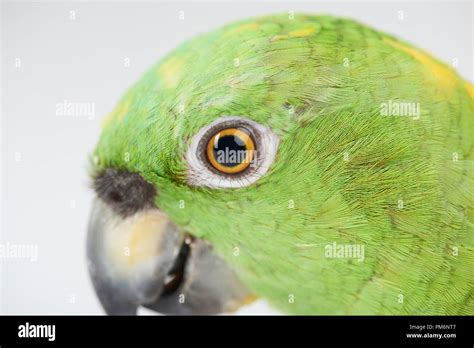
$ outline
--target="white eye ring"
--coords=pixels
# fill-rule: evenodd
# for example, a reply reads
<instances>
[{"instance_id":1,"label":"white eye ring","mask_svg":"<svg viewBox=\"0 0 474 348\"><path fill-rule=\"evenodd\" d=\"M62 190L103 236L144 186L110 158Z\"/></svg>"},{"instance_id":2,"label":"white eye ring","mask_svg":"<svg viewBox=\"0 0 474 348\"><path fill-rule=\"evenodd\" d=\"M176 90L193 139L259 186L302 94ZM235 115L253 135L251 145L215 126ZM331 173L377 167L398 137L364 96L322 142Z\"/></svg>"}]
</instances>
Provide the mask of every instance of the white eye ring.
<instances>
[{"instance_id":1,"label":"white eye ring","mask_svg":"<svg viewBox=\"0 0 474 348\"><path fill-rule=\"evenodd\" d=\"M186 154L186 160L188 164L187 183L192 186L215 188L239 188L247 186L255 182L268 171L275 158L279 142L279 138L272 130L253 121L245 118L234 116L226 116L220 118L205 126L192 138L191 143ZM233 127L244 126L252 132L252 136L256 139L258 159L253 166L240 175L228 175L211 170L210 166L203 153L203 142L207 143L209 139L205 139L202 137L208 137L210 133L213 134L213 129L218 129L225 126Z\"/></svg>"}]
</instances>

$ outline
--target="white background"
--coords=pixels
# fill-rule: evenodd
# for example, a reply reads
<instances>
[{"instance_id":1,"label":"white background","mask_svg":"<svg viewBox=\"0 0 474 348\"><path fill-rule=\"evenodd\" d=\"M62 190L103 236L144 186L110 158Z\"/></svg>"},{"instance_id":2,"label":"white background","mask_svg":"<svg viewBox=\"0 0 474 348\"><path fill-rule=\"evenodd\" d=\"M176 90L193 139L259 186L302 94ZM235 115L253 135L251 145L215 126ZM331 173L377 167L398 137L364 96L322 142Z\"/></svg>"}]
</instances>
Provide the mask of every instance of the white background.
<instances>
[{"instance_id":1,"label":"white background","mask_svg":"<svg viewBox=\"0 0 474 348\"><path fill-rule=\"evenodd\" d=\"M353 18L386 32L394 34L427 50L450 65L457 58L459 73L472 82L473 70L472 2L300 2L263 1L259 2L130 2L3 2L1 18L2 30L1 64L2 70L1 166L2 214L0 243L31 244L38 246L38 261L32 262L27 259L0 258L0 314L103 314L88 277L85 259L85 235L92 194L87 175L88 157L99 136L101 119L112 110L119 97L150 66L183 41L235 20L258 15L291 11L335 15ZM95 103L95 118L56 115L56 104L65 101ZM260 302L240 311L244 313L275 313L264 303ZM15 58L21 59L21 67L15 67ZM130 67L124 67L125 58L130 58ZM75 20L70 20L70 11L75 11ZM179 11L184 11L184 20L179 19ZM21 155L20 161L15 161L15 152ZM398 18L403 10L403 21Z\"/></svg>"}]
</instances>

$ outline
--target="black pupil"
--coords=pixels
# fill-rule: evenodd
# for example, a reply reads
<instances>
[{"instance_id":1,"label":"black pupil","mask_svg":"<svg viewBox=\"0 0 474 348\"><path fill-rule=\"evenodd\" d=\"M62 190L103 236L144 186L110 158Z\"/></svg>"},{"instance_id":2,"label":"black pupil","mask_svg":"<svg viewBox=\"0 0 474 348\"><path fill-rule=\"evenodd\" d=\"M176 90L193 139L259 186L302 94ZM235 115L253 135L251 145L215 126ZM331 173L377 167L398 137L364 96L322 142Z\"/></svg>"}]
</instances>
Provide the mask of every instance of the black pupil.
<instances>
[{"instance_id":1,"label":"black pupil","mask_svg":"<svg viewBox=\"0 0 474 348\"><path fill-rule=\"evenodd\" d=\"M235 135L224 135L226 136L219 137L218 141L214 143L213 147L213 151L214 159L221 165L228 167L234 167L242 163L246 158L247 149L243 140L239 136Z\"/></svg>"}]
</instances>

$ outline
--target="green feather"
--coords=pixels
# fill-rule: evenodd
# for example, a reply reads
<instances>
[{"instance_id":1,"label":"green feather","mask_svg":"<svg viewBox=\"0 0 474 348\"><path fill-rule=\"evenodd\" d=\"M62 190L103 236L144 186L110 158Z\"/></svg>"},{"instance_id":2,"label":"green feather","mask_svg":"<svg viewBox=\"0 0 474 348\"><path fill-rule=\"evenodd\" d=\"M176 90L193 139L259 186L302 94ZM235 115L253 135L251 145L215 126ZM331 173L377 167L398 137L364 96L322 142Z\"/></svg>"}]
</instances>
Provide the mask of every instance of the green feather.
<instances>
[{"instance_id":1,"label":"green feather","mask_svg":"<svg viewBox=\"0 0 474 348\"><path fill-rule=\"evenodd\" d=\"M95 155L94 173L113 167L139 173L157 188L156 205L187 231L210 242L218 253L230 263L248 288L282 310L291 313L334 314L474 314L473 286L474 278L473 87L449 68L415 47L353 21L326 16L294 15L275 15L238 22L185 43L149 70L141 80L129 90L106 121ZM214 189L187 186L185 154L193 134L223 115L239 115L269 127L281 138L276 159L268 173L252 185L238 189ZM364 245L364 260L326 257L327 245ZM381 108L390 103L408 102L419 103L419 118L381 115Z\"/></svg>"}]
</instances>

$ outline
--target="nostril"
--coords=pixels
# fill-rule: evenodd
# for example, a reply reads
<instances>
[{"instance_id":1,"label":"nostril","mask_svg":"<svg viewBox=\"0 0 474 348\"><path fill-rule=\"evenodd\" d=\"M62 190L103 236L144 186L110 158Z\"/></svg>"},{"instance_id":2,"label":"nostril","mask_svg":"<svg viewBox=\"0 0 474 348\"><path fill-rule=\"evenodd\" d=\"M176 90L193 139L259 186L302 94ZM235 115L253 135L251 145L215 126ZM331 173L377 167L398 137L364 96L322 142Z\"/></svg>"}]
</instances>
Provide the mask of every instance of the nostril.
<instances>
[{"instance_id":1,"label":"nostril","mask_svg":"<svg viewBox=\"0 0 474 348\"><path fill-rule=\"evenodd\" d=\"M115 170L117 169L107 169L95 178L94 183L94 188L98 197L110 206L115 212L124 217L132 215L138 211L146 208L150 208L154 206L154 198L156 194L155 187L143 179L139 174Z\"/></svg>"},{"instance_id":2,"label":"nostril","mask_svg":"<svg viewBox=\"0 0 474 348\"><path fill-rule=\"evenodd\" d=\"M112 191L109 195L111 201L118 203L122 202L123 198L118 192L114 191Z\"/></svg>"}]
</instances>

